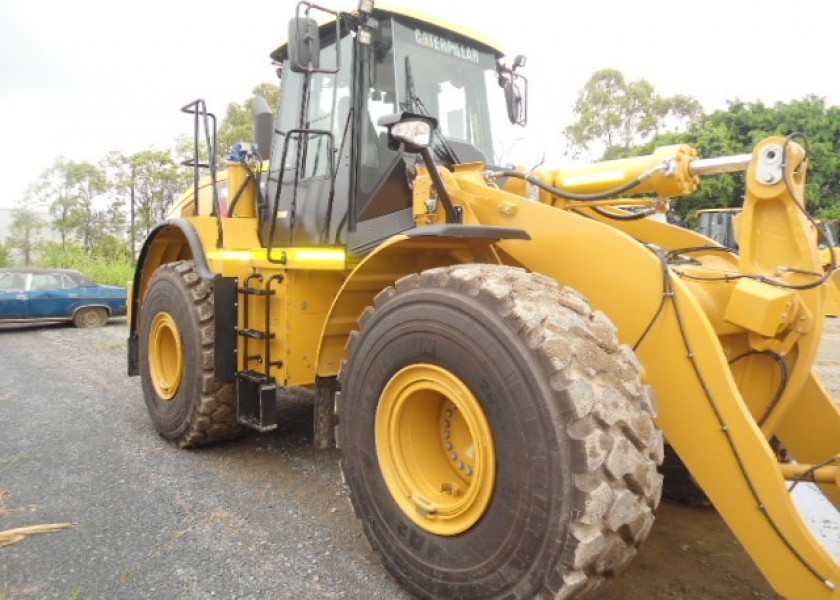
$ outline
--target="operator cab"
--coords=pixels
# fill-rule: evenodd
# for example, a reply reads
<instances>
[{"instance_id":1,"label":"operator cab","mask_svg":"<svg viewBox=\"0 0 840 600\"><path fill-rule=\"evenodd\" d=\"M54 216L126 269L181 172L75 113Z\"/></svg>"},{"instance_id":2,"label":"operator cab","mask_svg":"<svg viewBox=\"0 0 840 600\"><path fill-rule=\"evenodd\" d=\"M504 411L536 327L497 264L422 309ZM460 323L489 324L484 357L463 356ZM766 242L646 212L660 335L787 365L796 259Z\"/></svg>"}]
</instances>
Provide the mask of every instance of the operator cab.
<instances>
[{"instance_id":1,"label":"operator cab","mask_svg":"<svg viewBox=\"0 0 840 600\"><path fill-rule=\"evenodd\" d=\"M330 13L328 21L318 27L309 13L324 10L303 1L298 6L298 17L290 24L289 41L272 54L282 79L279 115L276 119L265 198L260 211L262 243L272 248L311 245L345 245L360 255L390 236L414 227L411 186L418 157L388 139L386 128L378 124L385 116L408 112L435 118L438 126L429 145L434 161L447 167L472 161L495 165L501 154L497 131L512 127L508 121L524 124L524 79L501 63L502 54L495 45L480 36L449 26L443 27L430 18L411 11L374 8L370 12Z\"/></svg>"}]
</instances>

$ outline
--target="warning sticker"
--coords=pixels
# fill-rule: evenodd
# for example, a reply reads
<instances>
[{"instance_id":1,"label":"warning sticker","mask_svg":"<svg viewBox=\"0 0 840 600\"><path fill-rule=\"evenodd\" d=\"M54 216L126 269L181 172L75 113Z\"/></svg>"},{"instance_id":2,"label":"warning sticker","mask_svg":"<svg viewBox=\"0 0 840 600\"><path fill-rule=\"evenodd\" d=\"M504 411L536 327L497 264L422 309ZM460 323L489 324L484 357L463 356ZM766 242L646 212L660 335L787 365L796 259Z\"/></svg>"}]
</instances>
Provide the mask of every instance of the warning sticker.
<instances>
[{"instance_id":1,"label":"warning sticker","mask_svg":"<svg viewBox=\"0 0 840 600\"><path fill-rule=\"evenodd\" d=\"M418 44L427 48L452 56L474 63L479 63L479 55L478 51L474 49L425 31L415 29L415 39Z\"/></svg>"}]
</instances>

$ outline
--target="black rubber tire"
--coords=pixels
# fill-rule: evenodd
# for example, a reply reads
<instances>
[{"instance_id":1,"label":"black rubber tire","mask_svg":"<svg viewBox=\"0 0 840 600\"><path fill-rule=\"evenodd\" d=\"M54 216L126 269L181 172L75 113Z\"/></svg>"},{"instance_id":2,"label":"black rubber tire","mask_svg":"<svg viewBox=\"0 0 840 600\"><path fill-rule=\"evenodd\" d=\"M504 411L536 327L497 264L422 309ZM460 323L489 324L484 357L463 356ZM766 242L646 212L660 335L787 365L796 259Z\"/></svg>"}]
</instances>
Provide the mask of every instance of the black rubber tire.
<instances>
[{"instance_id":1,"label":"black rubber tire","mask_svg":"<svg viewBox=\"0 0 840 600\"><path fill-rule=\"evenodd\" d=\"M697 485L682 461L670 445L665 445L664 460L659 470L664 477L663 492L663 498L669 501L688 506L697 507L711 506L710 500L701 488Z\"/></svg>"},{"instance_id":2,"label":"black rubber tire","mask_svg":"<svg viewBox=\"0 0 840 600\"><path fill-rule=\"evenodd\" d=\"M82 307L73 315L73 325L78 328L95 328L104 326L108 320L108 312L105 308L99 307Z\"/></svg>"},{"instance_id":3,"label":"black rubber tire","mask_svg":"<svg viewBox=\"0 0 840 600\"><path fill-rule=\"evenodd\" d=\"M233 383L219 383L214 376L214 337L215 309L212 283L202 280L196 272L192 261L180 261L162 265L153 276L141 307L139 331L139 365L145 402L153 424L161 436L181 448L190 448L231 439L241 434L242 430L236 419L236 397ZM169 313L178 327L182 340L184 357L183 376L177 392L171 400L164 400L157 393L151 379L149 363L149 337L154 316L162 311Z\"/></svg>"},{"instance_id":4,"label":"black rubber tire","mask_svg":"<svg viewBox=\"0 0 840 600\"><path fill-rule=\"evenodd\" d=\"M655 410L648 388L641 383L639 362L629 347L618 344L613 324L600 312L592 312L584 297L546 277L515 268L493 265L458 265L407 276L379 294L359 319L360 330L350 335L348 359L340 375L338 438L343 476L350 489L351 502L367 536L389 571L416 596L424 598L579 598L625 567L649 532L661 494L661 478L656 467L662 459L662 437L653 420ZM375 448L374 423L381 390L397 371L413 363L434 363L457 375L479 399L493 432L497 464L495 490L486 512L472 528L455 536L437 536L414 524L395 503L382 477Z\"/></svg>"}]
</instances>

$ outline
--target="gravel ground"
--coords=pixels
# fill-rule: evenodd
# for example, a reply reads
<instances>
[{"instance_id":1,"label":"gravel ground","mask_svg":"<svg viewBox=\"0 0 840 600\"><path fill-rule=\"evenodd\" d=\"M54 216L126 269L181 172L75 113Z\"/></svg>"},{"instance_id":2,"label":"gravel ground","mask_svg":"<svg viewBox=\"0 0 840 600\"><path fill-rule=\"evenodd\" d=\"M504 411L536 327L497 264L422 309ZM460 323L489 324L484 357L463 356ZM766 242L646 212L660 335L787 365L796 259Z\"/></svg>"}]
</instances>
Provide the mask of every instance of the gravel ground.
<instances>
[{"instance_id":1,"label":"gravel ground","mask_svg":"<svg viewBox=\"0 0 840 600\"><path fill-rule=\"evenodd\" d=\"M0 438L0 530L49 523L74 523L64 531L39 535L0 549L0 599L165 598L407 598L399 586L388 576L368 546L344 496L337 465L338 452L311 450L311 409L306 405L289 403L281 430L198 451L179 451L157 437L145 412L138 380L124 376L126 324L118 320L99 330L78 330L64 325L0 327L0 418L5 433ZM670 598L753 600L777 598L713 510L690 509L662 503L652 535L627 573L604 590L603 599ZM835 398L840 398L840 320L831 321L820 366Z\"/></svg>"}]
</instances>

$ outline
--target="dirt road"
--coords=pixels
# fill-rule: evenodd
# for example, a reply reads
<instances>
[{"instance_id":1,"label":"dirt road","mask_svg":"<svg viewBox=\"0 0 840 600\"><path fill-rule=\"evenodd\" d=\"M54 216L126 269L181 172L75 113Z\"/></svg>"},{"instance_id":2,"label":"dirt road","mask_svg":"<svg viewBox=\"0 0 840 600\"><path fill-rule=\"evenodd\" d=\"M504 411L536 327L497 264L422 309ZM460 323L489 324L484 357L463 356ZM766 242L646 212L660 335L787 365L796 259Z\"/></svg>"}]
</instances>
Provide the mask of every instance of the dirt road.
<instances>
[{"instance_id":1,"label":"dirt road","mask_svg":"<svg viewBox=\"0 0 840 600\"><path fill-rule=\"evenodd\" d=\"M66 326L0 327L0 530L49 523L73 523L63 531L38 535L0 549L0 599L83 598L407 598L369 549L341 488L336 451L312 451L309 407L289 406L281 431L199 451L179 451L162 441L150 426L137 381L124 376L126 324L118 321L101 330L77 330ZM619 600L671 598L751 600L777 598L713 510L688 509L663 503L653 533L628 572L605 589L601 597ZM840 320L831 324L822 366L835 396L840 398Z\"/></svg>"}]
</instances>

